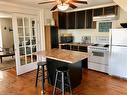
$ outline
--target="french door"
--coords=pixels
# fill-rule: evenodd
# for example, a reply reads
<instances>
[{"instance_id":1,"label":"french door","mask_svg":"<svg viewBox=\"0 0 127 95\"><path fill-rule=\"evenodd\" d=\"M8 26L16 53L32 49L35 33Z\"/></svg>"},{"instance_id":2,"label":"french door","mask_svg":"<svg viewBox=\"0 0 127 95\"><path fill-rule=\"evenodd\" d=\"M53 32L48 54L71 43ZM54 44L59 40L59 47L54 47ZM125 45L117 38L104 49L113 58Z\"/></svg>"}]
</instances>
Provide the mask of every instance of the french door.
<instances>
[{"instance_id":1,"label":"french door","mask_svg":"<svg viewBox=\"0 0 127 95\"><path fill-rule=\"evenodd\" d=\"M35 64L37 61L37 56L33 54L37 51L38 47L37 42L37 36L38 28L36 16L26 15L17 14L13 14L12 23L13 21L13 30L15 47L15 51L16 65L16 69L17 75L19 75L33 70L36 69L36 64Z\"/></svg>"}]
</instances>

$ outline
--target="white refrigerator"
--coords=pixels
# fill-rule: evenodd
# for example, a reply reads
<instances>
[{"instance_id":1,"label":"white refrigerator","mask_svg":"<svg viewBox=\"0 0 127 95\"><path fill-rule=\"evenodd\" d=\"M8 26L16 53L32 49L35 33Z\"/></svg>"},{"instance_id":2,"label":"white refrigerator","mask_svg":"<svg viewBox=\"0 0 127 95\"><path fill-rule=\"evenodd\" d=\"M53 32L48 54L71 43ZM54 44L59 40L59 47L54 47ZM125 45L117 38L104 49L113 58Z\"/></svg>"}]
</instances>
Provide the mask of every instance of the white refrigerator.
<instances>
[{"instance_id":1,"label":"white refrigerator","mask_svg":"<svg viewBox=\"0 0 127 95\"><path fill-rule=\"evenodd\" d=\"M110 47L109 63L109 74L115 76L117 76L123 78L127 78L127 29L123 28L125 29L111 29L110 32L110 44L109 49Z\"/></svg>"}]
</instances>

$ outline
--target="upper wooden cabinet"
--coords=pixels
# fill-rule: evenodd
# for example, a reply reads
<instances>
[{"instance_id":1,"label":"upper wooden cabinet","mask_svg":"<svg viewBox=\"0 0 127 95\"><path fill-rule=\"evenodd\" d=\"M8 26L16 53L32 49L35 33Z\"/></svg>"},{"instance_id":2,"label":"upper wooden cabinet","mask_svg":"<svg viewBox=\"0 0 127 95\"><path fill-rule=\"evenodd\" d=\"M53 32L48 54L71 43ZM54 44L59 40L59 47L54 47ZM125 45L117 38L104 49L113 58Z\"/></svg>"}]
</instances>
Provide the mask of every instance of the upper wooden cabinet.
<instances>
[{"instance_id":1,"label":"upper wooden cabinet","mask_svg":"<svg viewBox=\"0 0 127 95\"><path fill-rule=\"evenodd\" d=\"M66 29L67 27L67 15L66 17L67 13L55 11L54 13L53 11L53 18L55 22L55 26L56 26L60 29Z\"/></svg>"},{"instance_id":2,"label":"upper wooden cabinet","mask_svg":"<svg viewBox=\"0 0 127 95\"><path fill-rule=\"evenodd\" d=\"M118 8L117 10L118 6L110 6L108 7L104 7L104 15L106 15L117 14L117 12Z\"/></svg>"},{"instance_id":3,"label":"upper wooden cabinet","mask_svg":"<svg viewBox=\"0 0 127 95\"><path fill-rule=\"evenodd\" d=\"M60 12L56 11L58 12L53 12L53 17L55 21L55 25L60 29L95 29L96 27L96 23L97 22L93 21L93 17L96 16L112 15L113 14L117 15L118 6L116 5L112 6L111 6L99 8L86 10L73 12L66 12L68 13L64 12Z\"/></svg>"},{"instance_id":4,"label":"upper wooden cabinet","mask_svg":"<svg viewBox=\"0 0 127 95\"><path fill-rule=\"evenodd\" d=\"M92 21L93 23L92 18L93 18L92 14L92 10L86 10L86 28L89 29L87 28L92 28Z\"/></svg>"},{"instance_id":5,"label":"upper wooden cabinet","mask_svg":"<svg viewBox=\"0 0 127 95\"><path fill-rule=\"evenodd\" d=\"M67 27L67 16L66 15L68 14L61 12L59 12L59 27L58 25L59 29L66 29Z\"/></svg>"},{"instance_id":6,"label":"upper wooden cabinet","mask_svg":"<svg viewBox=\"0 0 127 95\"><path fill-rule=\"evenodd\" d=\"M76 14L76 29L81 29L85 28L85 20L86 14L85 16L85 11L77 11Z\"/></svg>"},{"instance_id":7,"label":"upper wooden cabinet","mask_svg":"<svg viewBox=\"0 0 127 95\"><path fill-rule=\"evenodd\" d=\"M94 9L94 14L93 12L94 15L92 16L99 16L110 15L114 14L117 15L118 6L116 4L115 6L111 6L105 7Z\"/></svg>"},{"instance_id":8,"label":"upper wooden cabinet","mask_svg":"<svg viewBox=\"0 0 127 95\"><path fill-rule=\"evenodd\" d=\"M76 20L75 22L76 17L76 13L74 12L70 12L68 13L67 14L67 28L70 29L75 29L75 28Z\"/></svg>"},{"instance_id":9,"label":"upper wooden cabinet","mask_svg":"<svg viewBox=\"0 0 127 95\"><path fill-rule=\"evenodd\" d=\"M103 14L103 8L96 8L98 9L94 9L94 13L93 16L102 16Z\"/></svg>"}]
</instances>

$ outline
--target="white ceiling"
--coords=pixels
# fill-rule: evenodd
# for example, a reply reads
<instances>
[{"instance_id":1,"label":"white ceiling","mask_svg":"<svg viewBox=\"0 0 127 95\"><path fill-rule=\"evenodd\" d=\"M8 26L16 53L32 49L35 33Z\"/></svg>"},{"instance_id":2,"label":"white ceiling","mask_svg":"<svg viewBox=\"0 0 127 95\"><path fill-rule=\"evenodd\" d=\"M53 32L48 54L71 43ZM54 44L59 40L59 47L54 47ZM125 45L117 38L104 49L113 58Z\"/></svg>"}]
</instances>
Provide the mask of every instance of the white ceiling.
<instances>
[{"instance_id":1,"label":"white ceiling","mask_svg":"<svg viewBox=\"0 0 127 95\"><path fill-rule=\"evenodd\" d=\"M45 1L52 1L52 0L0 0L0 1L9 2L9 3L16 3L16 4L27 5L27 6L32 6L32 7L42 7L42 8L48 8L48 9L51 9L55 5L55 3L42 4L42 5L37 4L41 2L45 2ZM87 0L88 3L87 5L86 4L77 4L76 2L75 5L77 5L78 7L81 8L81 7L95 6L95 5L107 4L107 3L112 3L113 2L113 0ZM84 0L82 0L83 2ZM81 1L81 0L78 0ZM53 1L55 1L53 0Z\"/></svg>"}]
</instances>

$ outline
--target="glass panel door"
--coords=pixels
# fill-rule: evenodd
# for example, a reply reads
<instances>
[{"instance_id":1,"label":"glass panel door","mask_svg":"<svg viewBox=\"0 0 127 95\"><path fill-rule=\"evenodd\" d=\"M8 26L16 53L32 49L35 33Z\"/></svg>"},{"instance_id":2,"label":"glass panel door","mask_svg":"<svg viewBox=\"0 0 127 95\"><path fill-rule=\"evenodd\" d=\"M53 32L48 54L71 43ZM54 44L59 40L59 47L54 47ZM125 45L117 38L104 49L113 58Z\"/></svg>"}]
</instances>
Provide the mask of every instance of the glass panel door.
<instances>
[{"instance_id":1,"label":"glass panel door","mask_svg":"<svg viewBox=\"0 0 127 95\"><path fill-rule=\"evenodd\" d=\"M16 33L14 33L16 53L16 65L17 75L19 75L32 70L36 68L36 64L35 63L37 60L37 56L33 54L37 51L37 29L36 18L31 16L14 16L13 18L14 24L13 22L13 27L15 27L14 32Z\"/></svg>"}]
</instances>

